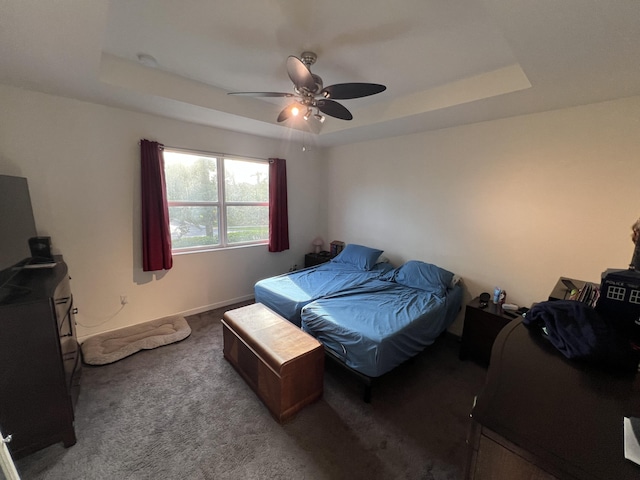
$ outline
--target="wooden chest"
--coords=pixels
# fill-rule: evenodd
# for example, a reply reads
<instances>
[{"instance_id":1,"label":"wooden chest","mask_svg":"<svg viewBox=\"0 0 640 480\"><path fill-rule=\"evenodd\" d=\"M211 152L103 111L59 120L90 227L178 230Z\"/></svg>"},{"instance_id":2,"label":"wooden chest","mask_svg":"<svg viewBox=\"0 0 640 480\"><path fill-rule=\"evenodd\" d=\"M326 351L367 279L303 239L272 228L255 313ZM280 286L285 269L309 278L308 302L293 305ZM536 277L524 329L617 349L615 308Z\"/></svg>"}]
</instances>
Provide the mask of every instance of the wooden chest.
<instances>
[{"instance_id":1,"label":"wooden chest","mask_svg":"<svg viewBox=\"0 0 640 480\"><path fill-rule=\"evenodd\" d=\"M223 350L224 356L252 388L278 421L282 422L290 418L302 408L320 398L323 393L324 359L324 350L322 344L306 333L262 304L257 303L225 312L222 319L224 346Z\"/></svg>"}]
</instances>

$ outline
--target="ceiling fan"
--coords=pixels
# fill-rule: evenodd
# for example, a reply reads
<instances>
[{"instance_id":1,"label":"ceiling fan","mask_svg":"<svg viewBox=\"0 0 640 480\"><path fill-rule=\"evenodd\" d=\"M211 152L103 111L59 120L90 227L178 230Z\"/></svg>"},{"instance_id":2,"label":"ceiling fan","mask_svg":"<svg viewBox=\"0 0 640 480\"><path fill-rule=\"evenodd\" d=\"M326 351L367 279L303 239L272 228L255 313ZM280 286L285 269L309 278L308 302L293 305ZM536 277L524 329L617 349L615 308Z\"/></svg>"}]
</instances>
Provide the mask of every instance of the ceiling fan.
<instances>
[{"instance_id":1,"label":"ceiling fan","mask_svg":"<svg viewBox=\"0 0 640 480\"><path fill-rule=\"evenodd\" d=\"M318 75L311 73L310 68L317 60L317 54L305 50L301 55L300 59L294 56L289 56L286 63L288 74L294 85L294 93L268 92L230 92L229 95L238 95L262 97L278 97L297 98L294 102L283 109L276 120L282 122L293 116L303 115L304 120L315 119L322 123L326 120L323 114L345 120L350 120L354 117L348 109L333 99L342 100L360 98L380 93L386 90L386 86L372 83L342 83L323 87L323 81Z\"/></svg>"}]
</instances>

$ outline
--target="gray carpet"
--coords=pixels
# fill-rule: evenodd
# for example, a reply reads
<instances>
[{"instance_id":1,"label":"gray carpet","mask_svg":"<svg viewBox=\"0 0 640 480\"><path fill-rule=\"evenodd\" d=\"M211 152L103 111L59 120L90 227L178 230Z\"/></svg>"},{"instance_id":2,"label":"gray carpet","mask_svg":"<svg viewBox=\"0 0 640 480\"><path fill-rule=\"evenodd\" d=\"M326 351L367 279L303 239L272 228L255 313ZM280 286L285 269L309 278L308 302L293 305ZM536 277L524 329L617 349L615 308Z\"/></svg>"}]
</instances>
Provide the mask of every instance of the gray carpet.
<instances>
[{"instance_id":1,"label":"gray carpet","mask_svg":"<svg viewBox=\"0 0 640 480\"><path fill-rule=\"evenodd\" d=\"M326 365L324 398L301 411L285 425L279 425L222 355L222 329L219 321L224 311L235 306L186 317L193 333L185 340L153 350L143 351L112 364L85 367L76 414L77 445L67 449L57 444L16 461L22 479L348 479L462 479L466 452L465 441L473 399L484 383L485 370L475 364L458 360L458 343L452 338L443 338L412 361L399 367L374 386L372 404L363 403L361 387L354 378L330 362Z\"/></svg>"}]
</instances>

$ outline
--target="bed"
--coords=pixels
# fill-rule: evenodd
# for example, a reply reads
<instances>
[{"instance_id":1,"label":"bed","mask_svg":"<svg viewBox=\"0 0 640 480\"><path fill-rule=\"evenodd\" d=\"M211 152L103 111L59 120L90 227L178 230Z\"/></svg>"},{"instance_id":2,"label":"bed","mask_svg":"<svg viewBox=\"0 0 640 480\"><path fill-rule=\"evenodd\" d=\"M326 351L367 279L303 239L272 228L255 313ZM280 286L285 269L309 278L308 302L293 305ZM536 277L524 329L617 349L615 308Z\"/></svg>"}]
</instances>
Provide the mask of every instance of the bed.
<instances>
[{"instance_id":1,"label":"bed","mask_svg":"<svg viewBox=\"0 0 640 480\"><path fill-rule=\"evenodd\" d=\"M359 245L350 244L336 257L329 262L316 266L261 280L256 283L254 287L255 300L267 306L297 326L301 326L301 311L304 306L315 300L368 283L389 273L394 268L384 258L380 258L382 251Z\"/></svg>"},{"instance_id":2,"label":"bed","mask_svg":"<svg viewBox=\"0 0 640 480\"><path fill-rule=\"evenodd\" d=\"M433 342L453 323L462 305L463 289L458 276L435 265L419 261L410 261L395 269L386 262L378 262L381 251L362 246L349 244L344 251L330 262L311 268L259 281L255 287L256 301L266 305L323 343L328 356L358 375L365 384L365 401L370 401L372 380L383 375L417 354Z\"/></svg>"},{"instance_id":3,"label":"bed","mask_svg":"<svg viewBox=\"0 0 640 480\"><path fill-rule=\"evenodd\" d=\"M301 310L301 328L316 338L341 361L350 368L368 377L379 377L420 352L433 343L454 321L462 303L462 287L451 273L434 265L416 261L410 261L394 271L387 278L377 279L341 292L310 302Z\"/></svg>"}]
</instances>

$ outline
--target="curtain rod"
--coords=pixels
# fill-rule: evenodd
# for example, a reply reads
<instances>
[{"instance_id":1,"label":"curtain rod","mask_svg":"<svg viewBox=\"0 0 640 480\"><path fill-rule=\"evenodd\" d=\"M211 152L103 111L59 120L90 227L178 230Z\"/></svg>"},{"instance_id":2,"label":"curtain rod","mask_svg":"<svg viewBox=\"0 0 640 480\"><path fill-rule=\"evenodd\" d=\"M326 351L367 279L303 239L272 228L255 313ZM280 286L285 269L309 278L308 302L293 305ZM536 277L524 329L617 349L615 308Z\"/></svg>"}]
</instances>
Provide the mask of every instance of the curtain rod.
<instances>
[{"instance_id":1,"label":"curtain rod","mask_svg":"<svg viewBox=\"0 0 640 480\"><path fill-rule=\"evenodd\" d=\"M229 154L221 152L213 152L207 151L188 148L179 147L167 145L163 145L163 148L172 150L176 150L193 153L203 154L209 156L233 157L240 158L245 158L258 160L265 161L270 161L270 159L266 158L250 156L247 155ZM140 145L140 140L137 144Z\"/></svg>"}]
</instances>

